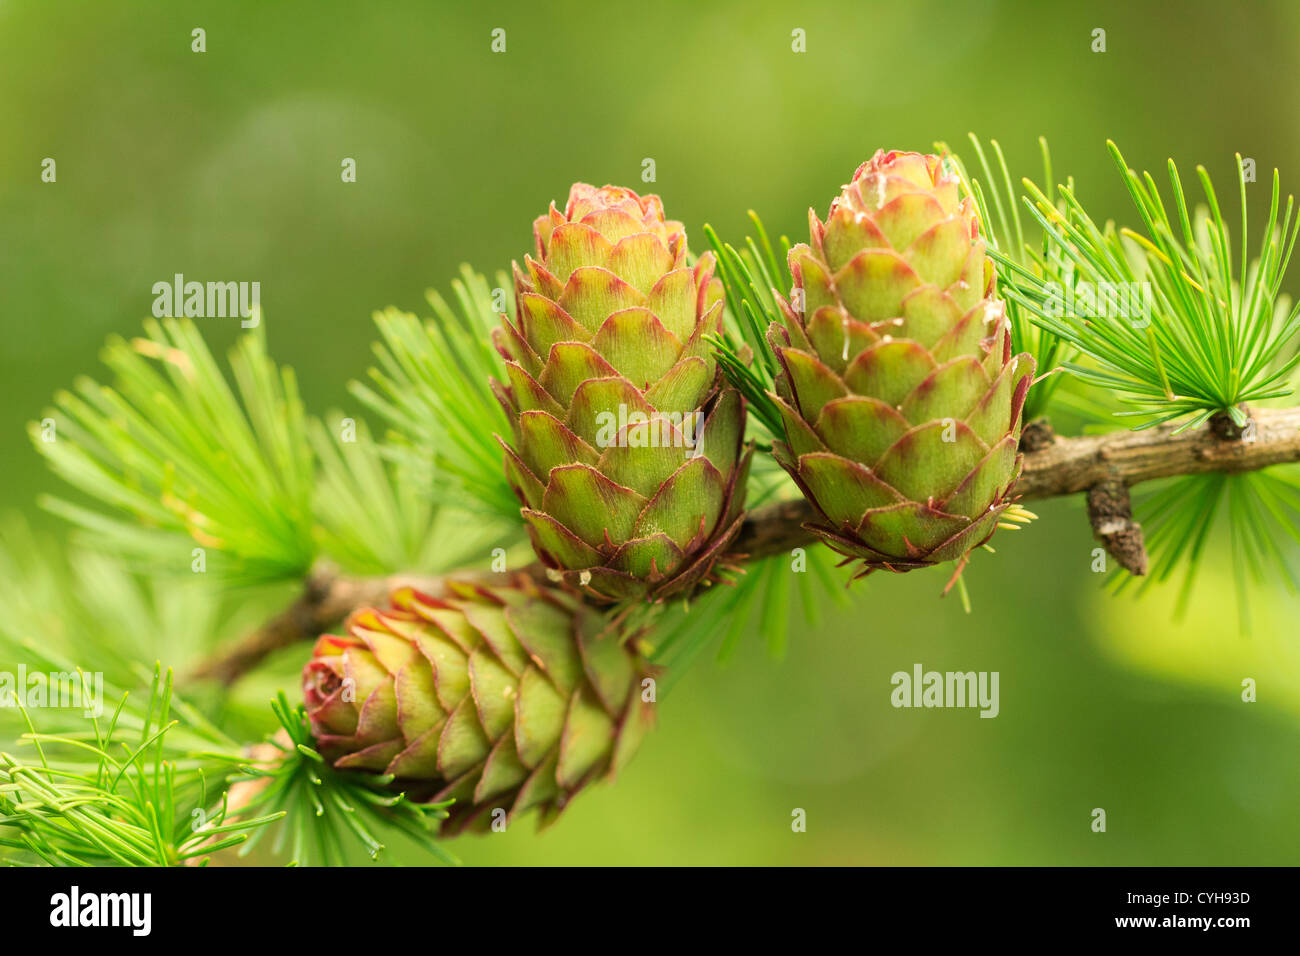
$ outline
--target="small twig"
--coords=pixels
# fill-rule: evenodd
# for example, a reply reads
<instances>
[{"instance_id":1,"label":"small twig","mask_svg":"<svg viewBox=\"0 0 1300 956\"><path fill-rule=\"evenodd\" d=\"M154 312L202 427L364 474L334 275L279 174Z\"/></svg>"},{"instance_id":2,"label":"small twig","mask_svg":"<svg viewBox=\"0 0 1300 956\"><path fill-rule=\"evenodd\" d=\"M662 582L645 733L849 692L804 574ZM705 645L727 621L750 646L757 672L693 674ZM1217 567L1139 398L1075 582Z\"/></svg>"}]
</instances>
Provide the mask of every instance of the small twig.
<instances>
[{"instance_id":1,"label":"small twig","mask_svg":"<svg viewBox=\"0 0 1300 956\"><path fill-rule=\"evenodd\" d=\"M190 674L191 680L214 680L229 684L258 665L273 652L324 632L358 607L383 602L392 589L402 583L412 583L410 576L384 577L350 577L341 575L330 565L320 564L308 576L301 594L289 606L238 642L204 662ZM424 587L436 587L436 581L422 580Z\"/></svg>"},{"instance_id":2,"label":"small twig","mask_svg":"<svg viewBox=\"0 0 1300 956\"><path fill-rule=\"evenodd\" d=\"M190 681L213 680L229 685L253 669L274 652L305 640L312 640L336 625L359 607L384 606L391 592L398 587L411 586L435 596L442 592L444 577L408 574L360 577L342 574L333 565L323 562L316 566L306 580L302 593L285 609L234 644L218 652L195 668L188 676ZM499 582L502 574L467 570L455 573L456 580ZM528 574L540 583L545 583L544 567L535 563L515 573Z\"/></svg>"},{"instance_id":3,"label":"small twig","mask_svg":"<svg viewBox=\"0 0 1300 956\"><path fill-rule=\"evenodd\" d=\"M1148 559L1141 525L1133 519L1129 489L1122 481L1110 479L1093 486L1087 493L1087 504L1089 519L1095 535L1101 541L1107 552L1132 574L1140 576L1148 572Z\"/></svg>"},{"instance_id":4,"label":"small twig","mask_svg":"<svg viewBox=\"0 0 1300 956\"><path fill-rule=\"evenodd\" d=\"M1216 417L1209 425L1176 434L1174 426L1070 438L1058 438L1044 422L1027 425L1023 474L1015 490L1024 500L1061 496L1101 489L1092 518L1094 531L1105 541L1111 536L1117 561L1137 575L1145 572L1146 564L1140 529L1127 507L1127 489L1139 483L1171 476L1212 472L1243 472L1300 460L1300 412L1299 408L1253 411L1247 429L1225 429ZM391 589L406 582L436 592L440 579L408 576L354 578L322 566L312 573L302 595L286 609L239 642L200 666L191 677L232 683L274 651L323 633L359 606L383 603ZM802 499L771 504L750 512L725 561L734 564L768 557L817 540L803 525L815 517L811 506ZM540 580L545 578L539 565L525 569ZM1132 526L1117 527L1107 522L1125 518Z\"/></svg>"},{"instance_id":5,"label":"small twig","mask_svg":"<svg viewBox=\"0 0 1300 956\"><path fill-rule=\"evenodd\" d=\"M1057 441L1057 435L1047 419L1041 417L1028 423L1023 427L1020 440L1020 450L1026 453L1040 451Z\"/></svg>"},{"instance_id":6,"label":"small twig","mask_svg":"<svg viewBox=\"0 0 1300 956\"><path fill-rule=\"evenodd\" d=\"M1214 472L1247 472L1277 464L1300 461L1300 407L1284 409L1252 410L1250 424L1231 438L1220 434L1218 428L1204 426L1175 435L1175 426L1167 425L1140 431L1120 431L1103 435L1060 439L1037 452L1025 456L1025 469L1017 491L1025 498L1053 497L1085 491L1100 481L1115 478L1130 487L1143 482L1166 477Z\"/></svg>"}]
</instances>

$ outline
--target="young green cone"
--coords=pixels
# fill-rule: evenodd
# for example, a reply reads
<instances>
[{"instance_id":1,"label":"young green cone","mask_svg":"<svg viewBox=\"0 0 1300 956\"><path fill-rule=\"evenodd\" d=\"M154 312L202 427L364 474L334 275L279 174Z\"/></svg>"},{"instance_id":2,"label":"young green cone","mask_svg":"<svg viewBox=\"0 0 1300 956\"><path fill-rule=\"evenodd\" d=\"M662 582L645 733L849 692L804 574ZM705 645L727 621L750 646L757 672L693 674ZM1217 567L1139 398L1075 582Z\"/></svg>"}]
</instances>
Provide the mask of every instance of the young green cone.
<instances>
[{"instance_id":1,"label":"young green cone","mask_svg":"<svg viewBox=\"0 0 1300 956\"><path fill-rule=\"evenodd\" d=\"M937 156L881 151L861 167L831 206L825 225L810 211L811 244L795 246L789 257L795 283L791 302L783 302L786 324L774 323L767 333L782 367L776 383L788 441L775 449L778 458L821 515L814 529L833 549L862 560L864 570L904 571L964 557L993 534L1022 466L1018 450L1022 407L1035 369L1029 354L1011 355L1010 330L972 201L959 195L959 181Z\"/></svg>"},{"instance_id":2,"label":"young green cone","mask_svg":"<svg viewBox=\"0 0 1300 956\"><path fill-rule=\"evenodd\" d=\"M708 253L691 266L682 224L665 220L660 200L618 187L576 184L562 213L555 205L534 223L536 254L515 270L518 323L504 321L493 340L506 360L508 384L493 383L513 425L513 444L504 443L506 475L523 504L522 513L536 552L555 577L602 599L658 598L689 589L708 573L740 526L749 453L742 447L745 412L738 392L724 388L705 336L721 329L722 291Z\"/></svg>"},{"instance_id":3,"label":"young green cone","mask_svg":"<svg viewBox=\"0 0 1300 956\"><path fill-rule=\"evenodd\" d=\"M537 806L549 820L588 782L614 773L628 761L651 722L653 705L643 700L643 683L651 668L610 628L607 616L558 591L521 578L507 587L488 587L460 582L448 583L446 595L437 598L406 587L393 592L391 609L361 609L348 618L343 636L323 635L303 673L304 698L318 747L334 767L389 774L417 799L456 799L444 827L455 831L475 823L490 824L497 809L512 817Z\"/></svg>"}]
</instances>

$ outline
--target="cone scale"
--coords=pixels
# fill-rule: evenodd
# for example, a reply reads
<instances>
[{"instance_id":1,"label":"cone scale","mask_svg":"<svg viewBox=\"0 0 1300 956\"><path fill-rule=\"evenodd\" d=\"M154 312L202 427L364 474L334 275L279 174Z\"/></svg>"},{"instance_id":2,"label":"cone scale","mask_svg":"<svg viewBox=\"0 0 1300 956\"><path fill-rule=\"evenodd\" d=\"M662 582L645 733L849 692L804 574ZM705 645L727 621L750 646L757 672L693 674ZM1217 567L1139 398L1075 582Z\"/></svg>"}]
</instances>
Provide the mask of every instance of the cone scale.
<instances>
[{"instance_id":1,"label":"cone scale","mask_svg":"<svg viewBox=\"0 0 1300 956\"><path fill-rule=\"evenodd\" d=\"M535 253L515 268L516 322L505 317L493 340L506 362L507 381L493 386L512 424L511 441L503 441L506 474L521 503L521 512L536 553L554 578L598 601L657 599L687 592L707 576L739 529L750 453L743 444L745 409L738 393L724 385L705 336L721 331L723 293L708 253L691 265L683 225L666 219L659 199L619 187L576 184L563 211L554 206L534 223Z\"/></svg>"},{"instance_id":2,"label":"cone scale","mask_svg":"<svg viewBox=\"0 0 1300 956\"><path fill-rule=\"evenodd\" d=\"M348 618L342 635L322 635L303 673L304 698L318 748L333 767L393 775L396 786L421 800L455 800L443 831L489 826L503 812L508 820L536 808L548 822L589 782L613 774L627 762L652 721L652 704L643 700L643 683L652 671L602 613L567 594L522 578L503 588L452 581L438 598L407 587L394 591L389 609L361 608Z\"/></svg>"},{"instance_id":3,"label":"cone scale","mask_svg":"<svg viewBox=\"0 0 1300 956\"><path fill-rule=\"evenodd\" d=\"M1010 329L972 201L961 196L959 181L936 155L880 151L860 168L831 205L825 224L810 210L810 243L795 246L789 255L794 284L790 300L782 302L785 322L772 324L767 335L780 364L775 388L787 435L773 450L819 515L809 526L832 548L862 563L862 573L883 569L899 572L965 558L971 549L989 540L1008 505L1022 465L1018 449L1022 407L1035 370L1029 354L1012 355Z\"/></svg>"}]
</instances>

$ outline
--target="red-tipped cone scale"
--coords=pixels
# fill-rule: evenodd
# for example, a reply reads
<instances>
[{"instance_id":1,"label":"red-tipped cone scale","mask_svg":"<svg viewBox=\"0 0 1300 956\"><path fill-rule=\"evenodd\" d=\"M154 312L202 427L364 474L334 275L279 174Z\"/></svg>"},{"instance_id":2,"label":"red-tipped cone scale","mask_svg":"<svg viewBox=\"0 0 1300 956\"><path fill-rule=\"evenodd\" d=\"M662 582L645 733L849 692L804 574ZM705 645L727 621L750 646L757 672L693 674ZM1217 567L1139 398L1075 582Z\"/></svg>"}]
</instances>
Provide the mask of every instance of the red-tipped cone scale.
<instances>
[{"instance_id":1,"label":"red-tipped cone scale","mask_svg":"<svg viewBox=\"0 0 1300 956\"><path fill-rule=\"evenodd\" d=\"M536 807L549 820L588 782L615 773L630 757L651 723L654 698L650 667L601 612L556 589L540 587L524 577L504 587L451 582L439 598L406 587L394 591L390 609L360 609L349 617L342 634L321 636L303 674L305 704L319 750L334 767L394 775L394 785L423 800L456 799L444 828L452 830L517 815Z\"/></svg>"},{"instance_id":2,"label":"red-tipped cone scale","mask_svg":"<svg viewBox=\"0 0 1300 956\"><path fill-rule=\"evenodd\" d=\"M795 284L790 301L783 303L786 322L772 324L768 336L781 365L776 386L787 437L775 454L819 513L813 529L835 550L862 561L864 570L902 571L963 558L992 535L1008 505L1022 464L1018 449L1022 409L1035 367L1029 354L1012 355L1010 330L1003 302L996 297L994 265L986 252L973 202L961 194L959 180L936 155L881 151L861 167L831 206L825 224L810 211L810 242L793 247L789 258Z\"/></svg>"},{"instance_id":3,"label":"red-tipped cone scale","mask_svg":"<svg viewBox=\"0 0 1300 956\"><path fill-rule=\"evenodd\" d=\"M506 361L508 382L495 389L513 424L512 442L504 443L506 473L523 506L522 513L537 554L553 575L590 596L609 601L663 597L688 590L708 574L740 526L749 453L743 446L744 408L738 392L725 388L705 337L721 329L722 293L709 253L691 265L683 225L665 219L660 200L618 187L577 184L562 212L554 206L534 223L536 255L515 268L517 322L504 321L493 340Z\"/></svg>"}]
</instances>

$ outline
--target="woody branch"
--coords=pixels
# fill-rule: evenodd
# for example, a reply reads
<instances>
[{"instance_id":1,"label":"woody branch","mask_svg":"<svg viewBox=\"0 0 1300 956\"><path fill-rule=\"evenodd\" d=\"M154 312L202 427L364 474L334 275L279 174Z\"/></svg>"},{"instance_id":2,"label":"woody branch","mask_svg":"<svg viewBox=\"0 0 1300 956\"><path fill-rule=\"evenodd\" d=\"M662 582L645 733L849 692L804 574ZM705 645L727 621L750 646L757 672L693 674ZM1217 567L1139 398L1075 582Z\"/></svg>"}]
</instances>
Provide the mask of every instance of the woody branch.
<instances>
[{"instance_id":1,"label":"woody branch","mask_svg":"<svg viewBox=\"0 0 1300 956\"><path fill-rule=\"evenodd\" d=\"M1179 433L1170 424L1142 431L1121 431L1098 436L1058 437L1042 424L1027 427L1023 471L1015 490L1022 499L1041 499L1088 492L1091 525L1113 555L1132 573L1144 573L1146 558L1139 526L1132 520L1127 491L1131 486L1162 478L1213 472L1244 472L1300 460L1300 408L1253 410L1246 429L1235 428L1225 416L1217 416L1204 426ZM201 665L190 677L232 683L276 650L318 636L357 607L384 601L389 590L404 583L435 590L439 580L425 576L353 577L321 565L309 576L302 593L292 604L250 634ZM817 540L803 525L814 517L812 507L803 499L774 503L750 512L731 550L731 563L762 559ZM544 580L541 567L533 565L526 572Z\"/></svg>"}]
</instances>

